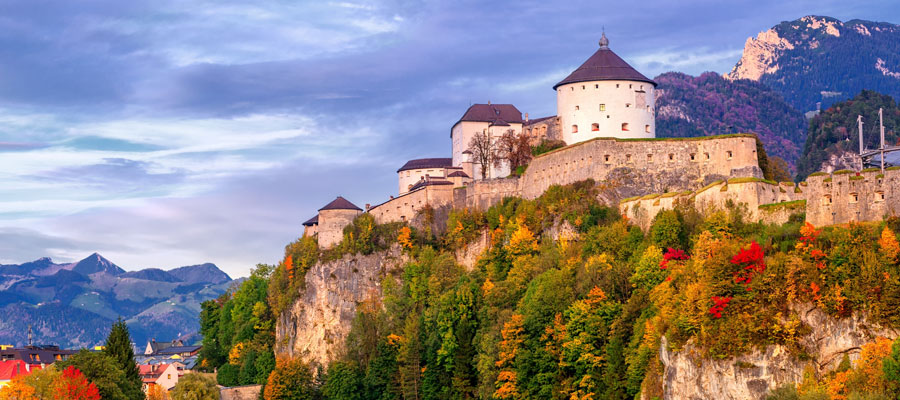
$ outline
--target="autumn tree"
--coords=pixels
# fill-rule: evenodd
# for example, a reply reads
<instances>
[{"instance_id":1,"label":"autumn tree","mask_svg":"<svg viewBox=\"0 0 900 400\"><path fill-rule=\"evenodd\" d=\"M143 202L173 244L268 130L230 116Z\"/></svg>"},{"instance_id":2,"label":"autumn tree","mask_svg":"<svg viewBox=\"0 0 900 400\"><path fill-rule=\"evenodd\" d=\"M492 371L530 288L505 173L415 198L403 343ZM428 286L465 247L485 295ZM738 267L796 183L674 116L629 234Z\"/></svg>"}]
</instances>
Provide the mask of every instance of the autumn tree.
<instances>
[{"instance_id":1,"label":"autumn tree","mask_svg":"<svg viewBox=\"0 0 900 400\"><path fill-rule=\"evenodd\" d=\"M10 381L7 385L0 387L0 400L36 400L40 399L35 395L35 389L25 382L24 377L20 375Z\"/></svg>"},{"instance_id":2,"label":"autumn tree","mask_svg":"<svg viewBox=\"0 0 900 400\"><path fill-rule=\"evenodd\" d=\"M220 400L219 391L216 385L216 381L211 375L198 373L190 373L181 377L175 387L172 389L170 398L173 400Z\"/></svg>"},{"instance_id":3,"label":"autumn tree","mask_svg":"<svg viewBox=\"0 0 900 400\"><path fill-rule=\"evenodd\" d=\"M497 142L492 139L487 131L483 131L480 133L476 133L469 142L468 149L472 154L473 162L481 167L481 179L487 179L489 168L497 163Z\"/></svg>"},{"instance_id":4,"label":"autumn tree","mask_svg":"<svg viewBox=\"0 0 900 400\"><path fill-rule=\"evenodd\" d=\"M532 157L532 151L530 143L530 139L525 133L516 134L514 130L508 129L499 139L497 145L497 153L498 159L508 162L511 171L515 171L518 167L527 165L530 161Z\"/></svg>"},{"instance_id":5,"label":"autumn tree","mask_svg":"<svg viewBox=\"0 0 900 400\"><path fill-rule=\"evenodd\" d=\"M35 396L39 399L54 399L54 397L58 391L58 388L62 382L62 372L56 368L52 367L34 371L30 374L24 377L24 382L35 390Z\"/></svg>"},{"instance_id":6,"label":"autumn tree","mask_svg":"<svg viewBox=\"0 0 900 400\"><path fill-rule=\"evenodd\" d=\"M63 368L64 378L74 381L83 373L85 379L89 380L96 388L104 400L127 400L144 399L144 394L140 388L135 389L125 376L124 372L118 368L115 360L101 352L96 353L83 349L62 362L55 363L59 368ZM70 372L70 377L65 377L65 370L71 366L78 371L84 371L76 374Z\"/></svg>"},{"instance_id":7,"label":"autumn tree","mask_svg":"<svg viewBox=\"0 0 900 400\"><path fill-rule=\"evenodd\" d=\"M150 385L147 391L147 400L169 400L168 393L164 390L162 386L158 385Z\"/></svg>"},{"instance_id":8,"label":"autumn tree","mask_svg":"<svg viewBox=\"0 0 900 400\"><path fill-rule=\"evenodd\" d=\"M501 332L502 340L499 346L500 352L495 365L501 369L497 377L496 388L494 396L501 399L515 399L520 398L517 373L515 367L515 360L518 352L524 340L524 328L523 324L524 320L522 314L513 314L509 321L505 323Z\"/></svg>"},{"instance_id":9,"label":"autumn tree","mask_svg":"<svg viewBox=\"0 0 900 400\"><path fill-rule=\"evenodd\" d=\"M101 396L98 387L84 376L80 370L72 366L68 366L63 371L61 384L58 388L56 399L77 400L100 400Z\"/></svg>"},{"instance_id":10,"label":"autumn tree","mask_svg":"<svg viewBox=\"0 0 900 400\"><path fill-rule=\"evenodd\" d=\"M278 360L276 367L269 376L268 381L264 390L264 400L302 400L315 398L316 392L314 385L313 375L310 367L299 359L282 359Z\"/></svg>"}]
</instances>

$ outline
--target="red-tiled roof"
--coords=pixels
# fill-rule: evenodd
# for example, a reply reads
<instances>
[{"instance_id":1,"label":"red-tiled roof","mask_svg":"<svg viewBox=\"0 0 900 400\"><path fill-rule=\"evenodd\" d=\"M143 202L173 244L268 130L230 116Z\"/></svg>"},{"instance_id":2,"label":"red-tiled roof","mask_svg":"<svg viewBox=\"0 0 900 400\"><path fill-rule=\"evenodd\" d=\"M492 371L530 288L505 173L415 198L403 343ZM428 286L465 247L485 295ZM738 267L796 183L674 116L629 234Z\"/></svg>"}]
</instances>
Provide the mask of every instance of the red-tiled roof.
<instances>
[{"instance_id":1,"label":"red-tiled roof","mask_svg":"<svg viewBox=\"0 0 900 400\"><path fill-rule=\"evenodd\" d=\"M605 33L601 41L601 47L586 61L582 65L563 80L556 84L553 88L554 90L563 85L572 83L593 81L616 80L626 80L647 82L656 86L656 82L648 78L636 70L608 48L608 41L604 42L605 38Z\"/></svg>"},{"instance_id":2,"label":"red-tiled roof","mask_svg":"<svg viewBox=\"0 0 900 400\"><path fill-rule=\"evenodd\" d=\"M461 117L459 121L490 122L494 122L499 120L508 123L523 123L522 114L513 104L474 104L468 108L465 114Z\"/></svg>"},{"instance_id":3,"label":"red-tiled roof","mask_svg":"<svg viewBox=\"0 0 900 400\"><path fill-rule=\"evenodd\" d=\"M317 225L318 223L318 214L317 214L302 224L302 225L307 226Z\"/></svg>"},{"instance_id":4,"label":"red-tiled roof","mask_svg":"<svg viewBox=\"0 0 900 400\"><path fill-rule=\"evenodd\" d=\"M319 211L328 210L357 210L361 211L363 210L352 203L340 196L337 197L337 198L319 210Z\"/></svg>"},{"instance_id":5,"label":"red-tiled roof","mask_svg":"<svg viewBox=\"0 0 900 400\"><path fill-rule=\"evenodd\" d=\"M5 381L10 380L18 376L28 375L36 369L41 369L41 364L30 365L22 360L4 360L0 362L0 381Z\"/></svg>"},{"instance_id":6,"label":"red-tiled roof","mask_svg":"<svg viewBox=\"0 0 900 400\"><path fill-rule=\"evenodd\" d=\"M422 159L417 159L411 160L405 163L401 168L397 170L398 173L407 170L421 169L428 168L444 168L451 167L452 163L452 158L426 158Z\"/></svg>"}]
</instances>

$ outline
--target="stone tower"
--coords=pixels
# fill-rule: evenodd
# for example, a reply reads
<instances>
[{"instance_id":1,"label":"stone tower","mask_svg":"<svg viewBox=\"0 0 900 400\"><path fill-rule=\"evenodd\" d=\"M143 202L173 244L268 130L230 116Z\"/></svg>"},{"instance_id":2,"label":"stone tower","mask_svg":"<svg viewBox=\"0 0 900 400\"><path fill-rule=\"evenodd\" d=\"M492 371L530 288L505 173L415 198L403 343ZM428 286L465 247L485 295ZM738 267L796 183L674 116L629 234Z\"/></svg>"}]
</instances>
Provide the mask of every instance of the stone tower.
<instances>
[{"instance_id":1,"label":"stone tower","mask_svg":"<svg viewBox=\"0 0 900 400\"><path fill-rule=\"evenodd\" d=\"M563 139L568 145L598 137L631 138L655 138L654 94L656 83L633 68L609 48L609 42L604 33L599 42L600 48L576 70L553 87L557 91L558 107L557 114L560 119L560 127Z\"/></svg>"}]
</instances>

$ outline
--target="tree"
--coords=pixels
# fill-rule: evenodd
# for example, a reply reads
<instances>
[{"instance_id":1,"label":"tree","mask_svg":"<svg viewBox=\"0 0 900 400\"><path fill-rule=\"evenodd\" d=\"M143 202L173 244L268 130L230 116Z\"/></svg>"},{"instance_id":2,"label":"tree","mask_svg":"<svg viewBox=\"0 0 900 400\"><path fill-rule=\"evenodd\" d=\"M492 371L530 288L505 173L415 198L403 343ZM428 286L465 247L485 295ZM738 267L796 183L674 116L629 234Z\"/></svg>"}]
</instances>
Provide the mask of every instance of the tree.
<instances>
[{"instance_id":1,"label":"tree","mask_svg":"<svg viewBox=\"0 0 900 400\"><path fill-rule=\"evenodd\" d=\"M488 171L492 165L496 164L497 143L492 139L487 131L483 131L483 132L475 134L470 141L468 150L472 153L473 162L481 167L481 179L487 179Z\"/></svg>"},{"instance_id":2,"label":"tree","mask_svg":"<svg viewBox=\"0 0 900 400\"><path fill-rule=\"evenodd\" d=\"M497 389L494 394L495 397L503 399L510 398L519 398L520 394L518 386L518 380L517 373L515 369L515 359L524 340L523 315L518 314L513 314L508 322L505 323L501 332L502 340L499 345L500 351L495 365L501 369L496 382Z\"/></svg>"},{"instance_id":3,"label":"tree","mask_svg":"<svg viewBox=\"0 0 900 400\"><path fill-rule=\"evenodd\" d=\"M147 391L147 400L169 400L168 393L159 385L150 385Z\"/></svg>"},{"instance_id":4,"label":"tree","mask_svg":"<svg viewBox=\"0 0 900 400\"><path fill-rule=\"evenodd\" d=\"M233 386L239 386L239 380L240 366L228 363L228 364L223 365L218 369L216 377L217 377L218 384L228 387Z\"/></svg>"},{"instance_id":5,"label":"tree","mask_svg":"<svg viewBox=\"0 0 900 400\"><path fill-rule=\"evenodd\" d=\"M264 390L264 400L297 400L314 399L316 394L312 372L308 365L299 359L279 359L275 368L270 375Z\"/></svg>"},{"instance_id":6,"label":"tree","mask_svg":"<svg viewBox=\"0 0 900 400\"><path fill-rule=\"evenodd\" d=\"M94 353L84 349L64 360L57 363L59 368L73 367L79 371L83 371L85 377L96 386L101 397L105 400L123 400L144 399L144 394L140 388L135 389L131 383L127 380L123 371L118 368L115 360L103 353Z\"/></svg>"},{"instance_id":7,"label":"tree","mask_svg":"<svg viewBox=\"0 0 900 400\"><path fill-rule=\"evenodd\" d=\"M117 321L113 323L111 330L106 340L103 352L105 354L115 361L117 368L124 372L126 380L123 384L130 384L132 387L129 393L138 393L142 392L142 383L135 359L132 343L127 325L120 317Z\"/></svg>"},{"instance_id":8,"label":"tree","mask_svg":"<svg viewBox=\"0 0 900 400\"><path fill-rule=\"evenodd\" d=\"M171 400L217 400L220 398L215 379L210 374L194 373L189 373L181 377L176 385L172 390L170 396Z\"/></svg>"},{"instance_id":9,"label":"tree","mask_svg":"<svg viewBox=\"0 0 900 400\"><path fill-rule=\"evenodd\" d=\"M77 400L101 400L101 393L97 386L93 383L89 382L80 370L70 365L63 370L62 375L62 383L58 389L56 399ZM103 398L109 398L104 396Z\"/></svg>"},{"instance_id":10,"label":"tree","mask_svg":"<svg viewBox=\"0 0 900 400\"><path fill-rule=\"evenodd\" d=\"M36 400L40 399L35 395L35 389L29 385L28 385L23 376L20 375L10 381L6 386L0 387L0 400Z\"/></svg>"},{"instance_id":11,"label":"tree","mask_svg":"<svg viewBox=\"0 0 900 400\"><path fill-rule=\"evenodd\" d=\"M497 151L498 159L508 161L511 171L515 171L518 167L527 165L530 161L532 157L532 150L530 144L530 138L523 133L517 135L514 130L510 129L501 136L497 143Z\"/></svg>"},{"instance_id":12,"label":"tree","mask_svg":"<svg viewBox=\"0 0 900 400\"><path fill-rule=\"evenodd\" d=\"M768 161L768 165L770 172L771 179L777 182L788 182L792 180L792 177L790 173L790 167L786 161L782 158L777 156L771 156Z\"/></svg>"},{"instance_id":13,"label":"tree","mask_svg":"<svg viewBox=\"0 0 900 400\"><path fill-rule=\"evenodd\" d=\"M327 379L323 389L323 395L328 399L361 400L365 398L359 370L357 366L349 362L336 362L330 366L328 370Z\"/></svg>"},{"instance_id":14,"label":"tree","mask_svg":"<svg viewBox=\"0 0 900 400\"><path fill-rule=\"evenodd\" d=\"M56 368L50 367L35 371L24 377L24 381L35 390L35 396L39 399L53 399L57 392L62 380L62 372Z\"/></svg>"}]
</instances>

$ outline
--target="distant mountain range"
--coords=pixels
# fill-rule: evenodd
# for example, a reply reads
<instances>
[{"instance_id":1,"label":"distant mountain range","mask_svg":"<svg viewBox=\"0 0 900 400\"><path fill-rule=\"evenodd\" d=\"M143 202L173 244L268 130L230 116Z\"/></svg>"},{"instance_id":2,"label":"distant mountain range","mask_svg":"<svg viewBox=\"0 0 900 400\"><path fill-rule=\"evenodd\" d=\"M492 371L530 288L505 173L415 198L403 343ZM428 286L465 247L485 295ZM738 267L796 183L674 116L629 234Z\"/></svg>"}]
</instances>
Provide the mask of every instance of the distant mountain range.
<instances>
[{"instance_id":1,"label":"distant mountain range","mask_svg":"<svg viewBox=\"0 0 900 400\"><path fill-rule=\"evenodd\" d=\"M891 23L854 20L843 22L835 18L819 16L807 16L796 20L783 22L747 40L740 60L726 77L733 80L748 79L762 83L783 95L786 101L802 112L816 110L819 102L823 110L833 103L852 98L865 89L872 90L898 98L900 94L900 26Z\"/></svg>"},{"instance_id":2,"label":"distant mountain range","mask_svg":"<svg viewBox=\"0 0 900 400\"><path fill-rule=\"evenodd\" d=\"M148 339L169 340L181 337L190 340L199 330L198 316L201 302L215 298L225 292L234 281L214 265L209 263L166 270L153 268L128 272L96 253L76 263L57 264L47 257L17 265L0 265L0 344L25 345L29 323L33 328L36 344L57 344L71 349L102 344L113 321L120 316L126 319L133 339L138 346L143 346Z\"/></svg>"}]
</instances>

